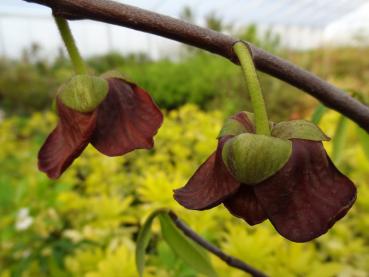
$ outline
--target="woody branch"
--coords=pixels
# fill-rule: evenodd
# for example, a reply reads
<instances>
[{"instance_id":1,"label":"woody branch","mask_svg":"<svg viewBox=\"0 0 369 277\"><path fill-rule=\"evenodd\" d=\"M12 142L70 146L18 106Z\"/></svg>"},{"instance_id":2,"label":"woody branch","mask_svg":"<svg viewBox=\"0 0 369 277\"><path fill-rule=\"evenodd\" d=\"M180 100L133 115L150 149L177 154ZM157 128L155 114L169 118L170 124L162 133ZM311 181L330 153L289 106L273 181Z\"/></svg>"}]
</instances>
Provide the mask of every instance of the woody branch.
<instances>
[{"instance_id":1,"label":"woody branch","mask_svg":"<svg viewBox=\"0 0 369 277\"><path fill-rule=\"evenodd\" d=\"M170 17L128 5L114 2L109 0L26 0L24 1L38 3L50 7L54 14L69 19L89 19L126 27L161 36L200 48L222 56L237 64L238 60L233 51L232 46L238 39ZM329 107L341 113L355 122L369 133L369 108L344 92L313 74L289 62L271 54L249 43L248 43L257 69L269 74L294 86L302 90L316 98Z\"/></svg>"}]
</instances>

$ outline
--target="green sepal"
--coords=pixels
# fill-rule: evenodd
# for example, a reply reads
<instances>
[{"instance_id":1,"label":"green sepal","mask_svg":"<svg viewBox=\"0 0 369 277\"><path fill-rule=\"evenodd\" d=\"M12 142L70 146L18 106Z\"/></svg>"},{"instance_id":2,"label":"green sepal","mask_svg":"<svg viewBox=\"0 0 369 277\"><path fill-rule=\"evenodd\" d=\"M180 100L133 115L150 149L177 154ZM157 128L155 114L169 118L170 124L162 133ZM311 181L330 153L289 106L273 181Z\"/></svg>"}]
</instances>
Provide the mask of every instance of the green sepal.
<instances>
[{"instance_id":1,"label":"green sepal","mask_svg":"<svg viewBox=\"0 0 369 277\"><path fill-rule=\"evenodd\" d=\"M106 97L108 92L108 83L105 79L98 77L87 75L75 75L70 81L65 84L61 86L58 92L58 96L63 103L68 107L76 111L82 112L84 113L93 111Z\"/></svg>"},{"instance_id":2,"label":"green sepal","mask_svg":"<svg viewBox=\"0 0 369 277\"><path fill-rule=\"evenodd\" d=\"M113 78L126 79L124 75L118 71L114 70L109 70L111 71L104 72L104 73L100 75L100 77L106 79Z\"/></svg>"},{"instance_id":3,"label":"green sepal","mask_svg":"<svg viewBox=\"0 0 369 277\"><path fill-rule=\"evenodd\" d=\"M249 112L245 111L243 111L241 112L246 114L246 115L252 123L255 127L255 118L254 113Z\"/></svg>"},{"instance_id":4,"label":"green sepal","mask_svg":"<svg viewBox=\"0 0 369 277\"><path fill-rule=\"evenodd\" d=\"M225 123L222 128L217 138L220 138L226 136L236 136L243 133L251 133L241 122L232 117L230 117ZM255 129L255 127L254 114L246 111L242 111L241 113L244 113L249 120L252 125L254 126L253 129ZM274 124L273 122L269 121L270 128L272 128ZM253 133L256 131L251 132Z\"/></svg>"},{"instance_id":5,"label":"green sepal","mask_svg":"<svg viewBox=\"0 0 369 277\"><path fill-rule=\"evenodd\" d=\"M331 139L323 133L323 132L318 126L311 122L304 120L295 120L291 121L286 121L278 123L273 127L272 132L272 136L284 139L303 139L315 141L328 141Z\"/></svg>"},{"instance_id":6,"label":"green sepal","mask_svg":"<svg viewBox=\"0 0 369 277\"><path fill-rule=\"evenodd\" d=\"M255 127L255 117L254 113L249 112L245 111L243 111L243 114L244 112ZM274 122L269 120L269 126L271 130L275 124Z\"/></svg>"},{"instance_id":7,"label":"green sepal","mask_svg":"<svg viewBox=\"0 0 369 277\"><path fill-rule=\"evenodd\" d=\"M228 140L225 144L222 151L222 157L227 167L236 180L244 184L249 185L257 184L272 176L280 170L287 162L292 152L292 145L291 141L273 137L248 133L244 133Z\"/></svg>"},{"instance_id":8,"label":"green sepal","mask_svg":"<svg viewBox=\"0 0 369 277\"><path fill-rule=\"evenodd\" d=\"M248 130L244 127L242 123L241 123L235 119L231 118L229 118L225 123L222 128L217 138L221 138L222 137L231 135L232 136L236 136L240 134L248 132Z\"/></svg>"}]
</instances>

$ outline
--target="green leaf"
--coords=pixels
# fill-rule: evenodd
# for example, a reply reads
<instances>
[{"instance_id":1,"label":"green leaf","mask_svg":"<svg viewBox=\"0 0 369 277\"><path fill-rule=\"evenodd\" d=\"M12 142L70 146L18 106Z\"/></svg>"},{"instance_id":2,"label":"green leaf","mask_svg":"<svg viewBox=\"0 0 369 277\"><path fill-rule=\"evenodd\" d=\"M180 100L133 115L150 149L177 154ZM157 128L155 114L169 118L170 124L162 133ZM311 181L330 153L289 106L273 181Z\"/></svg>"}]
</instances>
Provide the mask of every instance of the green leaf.
<instances>
[{"instance_id":1,"label":"green leaf","mask_svg":"<svg viewBox=\"0 0 369 277\"><path fill-rule=\"evenodd\" d=\"M304 120L294 120L292 121L286 121L278 123L273 127L272 132L272 136L284 139L303 139L315 141L327 141L331 139L324 134L322 130L318 126L311 122Z\"/></svg>"},{"instance_id":2,"label":"green leaf","mask_svg":"<svg viewBox=\"0 0 369 277\"><path fill-rule=\"evenodd\" d=\"M207 255L207 253L192 241L185 236L182 231L177 228L168 214L169 213L160 213L159 218L163 237L170 247L176 254L179 257L188 265L198 272L206 275L207 276L217 276Z\"/></svg>"},{"instance_id":3,"label":"green leaf","mask_svg":"<svg viewBox=\"0 0 369 277\"><path fill-rule=\"evenodd\" d=\"M365 155L369 161L369 134L364 130L363 129L358 127L357 130L357 131L361 145Z\"/></svg>"},{"instance_id":4,"label":"green leaf","mask_svg":"<svg viewBox=\"0 0 369 277\"><path fill-rule=\"evenodd\" d=\"M287 162L292 152L292 143L288 140L286 140L269 136L245 133L230 139L225 144L222 151L223 160L230 171L237 180L244 184L251 185L259 183L278 172Z\"/></svg>"},{"instance_id":5,"label":"green leaf","mask_svg":"<svg viewBox=\"0 0 369 277\"><path fill-rule=\"evenodd\" d=\"M136 263L136 267L140 277L144 276L143 275L145 263L145 252L151 238L151 229L152 223L156 216L160 215L159 214L164 212L164 210L160 209L154 211L150 214L141 228L138 235L136 243L135 259Z\"/></svg>"},{"instance_id":6,"label":"green leaf","mask_svg":"<svg viewBox=\"0 0 369 277\"><path fill-rule=\"evenodd\" d=\"M311 121L315 124L318 125L320 122L323 116L328 109L322 104L319 104L315 110L314 111L312 115Z\"/></svg>"},{"instance_id":7,"label":"green leaf","mask_svg":"<svg viewBox=\"0 0 369 277\"><path fill-rule=\"evenodd\" d=\"M343 152L347 138L348 133L347 130L348 126L348 122L349 122L347 118L341 115L337 124L336 127L335 133L332 141L333 145L332 146L332 160L337 164L341 161Z\"/></svg>"},{"instance_id":8,"label":"green leaf","mask_svg":"<svg viewBox=\"0 0 369 277\"><path fill-rule=\"evenodd\" d=\"M62 102L68 107L76 111L82 112L84 113L93 111L105 98L108 92L108 84L106 80L102 78L93 76L85 75L76 75L68 82L59 88L58 95Z\"/></svg>"}]
</instances>

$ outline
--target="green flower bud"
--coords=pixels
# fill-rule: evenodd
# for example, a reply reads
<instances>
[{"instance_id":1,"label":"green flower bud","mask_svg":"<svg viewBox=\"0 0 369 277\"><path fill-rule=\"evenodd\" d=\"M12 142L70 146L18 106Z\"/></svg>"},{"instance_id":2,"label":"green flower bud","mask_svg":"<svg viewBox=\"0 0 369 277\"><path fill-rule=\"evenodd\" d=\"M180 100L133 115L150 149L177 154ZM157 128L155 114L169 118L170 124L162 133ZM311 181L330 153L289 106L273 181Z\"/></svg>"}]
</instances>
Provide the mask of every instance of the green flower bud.
<instances>
[{"instance_id":1,"label":"green flower bud","mask_svg":"<svg viewBox=\"0 0 369 277\"><path fill-rule=\"evenodd\" d=\"M228 140L224 146L222 153L223 160L228 169L236 179L243 184L252 185L259 183L270 177L280 170L287 162L291 154L292 148L292 144L290 141L273 137L248 133L244 133Z\"/></svg>"},{"instance_id":2,"label":"green flower bud","mask_svg":"<svg viewBox=\"0 0 369 277\"><path fill-rule=\"evenodd\" d=\"M108 83L105 79L98 77L87 75L75 75L70 81L65 84L61 86L58 92L58 96L62 102L64 104L73 110L84 113L91 112L104 100L107 95L108 91Z\"/></svg>"}]
</instances>

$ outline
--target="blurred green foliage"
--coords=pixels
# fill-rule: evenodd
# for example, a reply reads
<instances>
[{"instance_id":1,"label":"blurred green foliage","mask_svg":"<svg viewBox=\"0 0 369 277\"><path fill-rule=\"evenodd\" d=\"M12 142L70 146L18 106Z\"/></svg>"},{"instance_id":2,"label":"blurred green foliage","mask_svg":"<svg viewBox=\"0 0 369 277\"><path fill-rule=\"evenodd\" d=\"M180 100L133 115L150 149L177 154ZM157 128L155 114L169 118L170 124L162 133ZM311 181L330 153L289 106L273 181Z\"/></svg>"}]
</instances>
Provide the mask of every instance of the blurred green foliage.
<instances>
[{"instance_id":1,"label":"blurred green foliage","mask_svg":"<svg viewBox=\"0 0 369 277\"><path fill-rule=\"evenodd\" d=\"M118 158L104 157L90 146L59 181L50 181L37 170L37 151L56 123L56 115L49 111L58 86L72 76L72 66L62 54L52 62L43 58L42 51L35 45L25 52L20 61L0 59L0 112L5 110L5 119L0 120L0 277L26 276L85 276L90 277L137 276L134 261L135 242L140 226L153 210L163 207L173 209L179 216L204 237L227 252L274 276L369 276L369 188L368 183L369 173L367 135L361 131L359 141L356 125L347 121L337 167L352 178L358 186L358 199L352 210L325 235L315 241L303 244L292 243L280 237L268 222L252 227L233 217L221 206L209 211L198 212L185 210L172 199L172 189L181 187L216 147L216 137L226 116L238 110L251 110L240 69L224 59L192 49L186 48L179 59L153 61L143 54L126 56L115 53L89 58L88 63L92 72L98 74L115 69L125 74L128 78L148 90L166 114L165 122L155 139L155 149L148 151L140 150ZM239 33L240 37L279 54L332 82L365 102L369 94L369 49L320 49L302 52L289 52L278 49L278 38L272 37L260 39L255 28L251 26ZM312 98L269 76L260 74L268 110L272 120L277 121L293 118L309 118L316 103ZM145 276L175 276L186 277L197 276L195 272L180 260L160 236L159 225L157 221L153 227L153 238L149 244L146 259ZM340 116L336 112L326 111L319 124L329 136L334 137ZM229 267L217 258L210 256L219 276L245 276L242 272ZM208 24L217 29L228 28L213 14L208 15ZM324 144L331 154L334 140ZM183 14L190 21L191 14ZM361 148L364 143L366 152Z\"/></svg>"},{"instance_id":2,"label":"blurred green foliage","mask_svg":"<svg viewBox=\"0 0 369 277\"><path fill-rule=\"evenodd\" d=\"M366 276L369 271L369 187L367 183L369 176L369 163L357 138L354 124L349 122L347 128L348 133L347 142L339 167L354 180L358 187L358 200L348 215L337 223L331 231L315 241L303 244L292 243L279 236L268 221L251 228L241 220L233 217L222 206L203 212L188 211L177 204L172 197L172 190L183 185L196 169L216 147L216 136L220 129L224 118L221 112L203 112L191 104L167 113L163 126L155 139L155 149L150 151L140 150L118 158L110 158L103 156L90 146L59 181L51 181L37 170L37 150L56 122L56 115L49 112L35 113L29 118L13 116L0 123L0 169L0 276L137 276L134 261L134 244L139 228L149 213L158 208L165 207L172 209L195 230L228 253L240 258L273 276ZM153 227L153 240L149 243L145 272L145 276L197 276L193 269L189 268L173 253L160 236L157 220ZM245 276L242 272L229 267L211 254L212 263L220 276ZM332 137L339 117L336 112L329 112L322 118L321 127ZM327 142L326 147L330 153L332 142Z\"/></svg>"},{"instance_id":3,"label":"blurred green foliage","mask_svg":"<svg viewBox=\"0 0 369 277\"><path fill-rule=\"evenodd\" d=\"M112 53L97 57L93 57L88 60L92 73L100 74L113 69L121 72L128 78L149 91L161 108L168 110L175 109L186 103L192 103L205 110L220 109L227 115L239 110L251 110L250 103L240 69L228 61L219 57L199 51L185 53L179 61L165 60L153 61L143 54L124 56L117 53ZM0 109L5 110L6 114L19 114L24 115L50 108L54 96L59 86L71 77L73 73L71 65L62 55L54 61L50 62L42 58L42 51L37 48L26 52L21 61L0 60ZM369 66L368 49L330 49L322 49L313 51L298 53L280 53L285 57L301 65L360 98L368 99ZM306 115L316 102L311 98L288 85L267 75L260 73L260 77L268 109L272 120L277 121L284 120L290 117L300 117ZM247 37L253 37L253 29L249 27Z\"/></svg>"},{"instance_id":4,"label":"blurred green foliage","mask_svg":"<svg viewBox=\"0 0 369 277\"><path fill-rule=\"evenodd\" d=\"M187 103L192 103L205 110L220 108L228 115L237 111L251 108L241 72L238 67L223 58L200 51L193 48L184 47L178 60L165 59L156 61L150 60L145 54L139 54L124 56L117 53L110 53L102 56L92 57L87 61L90 67L91 73L100 74L112 70L120 71L129 79L148 90L160 107L167 110L175 109ZM30 114L34 111L48 110L58 87L72 76L73 70L67 59L61 53L55 60L51 62L44 58L42 50L38 46L34 46L26 51L20 61L14 61L6 59L0 60L0 109L5 110L7 114ZM259 74L264 89L269 111L275 121L285 119L293 112L303 113L310 104L305 101L296 92L297 90L263 74ZM278 42L267 33L263 39L259 39L255 26L251 26L240 33L240 37L255 42L268 48L277 49Z\"/></svg>"}]
</instances>

